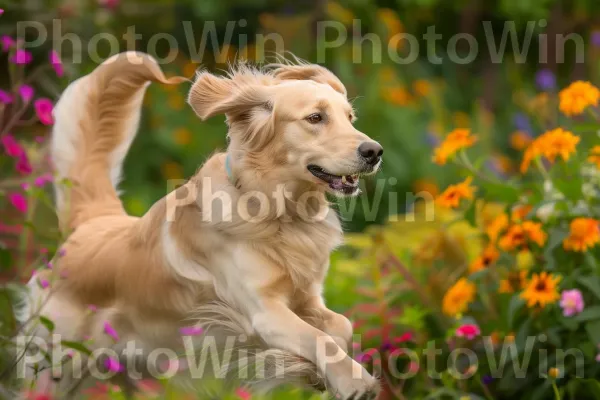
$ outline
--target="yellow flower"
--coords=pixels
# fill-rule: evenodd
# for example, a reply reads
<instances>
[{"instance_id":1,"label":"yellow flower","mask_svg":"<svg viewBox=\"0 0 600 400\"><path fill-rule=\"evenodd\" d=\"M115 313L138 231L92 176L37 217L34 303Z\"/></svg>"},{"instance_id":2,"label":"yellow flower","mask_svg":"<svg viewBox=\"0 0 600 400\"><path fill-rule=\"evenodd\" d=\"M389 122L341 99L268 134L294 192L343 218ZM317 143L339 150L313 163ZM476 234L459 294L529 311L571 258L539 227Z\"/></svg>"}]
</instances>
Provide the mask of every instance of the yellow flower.
<instances>
[{"instance_id":1,"label":"yellow flower","mask_svg":"<svg viewBox=\"0 0 600 400\"><path fill-rule=\"evenodd\" d=\"M566 116L573 116L582 114L587 107L592 106L597 106L600 100L600 90L588 82L580 81L576 81L559 93L559 108Z\"/></svg>"},{"instance_id":2,"label":"yellow flower","mask_svg":"<svg viewBox=\"0 0 600 400\"><path fill-rule=\"evenodd\" d=\"M563 242L563 246L565 250L580 252L584 252L588 250L588 248L593 247L600 241L600 236L599 221L591 218L575 218L570 225L570 234Z\"/></svg>"},{"instance_id":3,"label":"yellow flower","mask_svg":"<svg viewBox=\"0 0 600 400\"><path fill-rule=\"evenodd\" d=\"M413 185L413 191L414 189L416 195L421 192L427 192L433 197L437 196L439 192L439 189L437 185L433 182L424 179L420 179L415 181Z\"/></svg>"},{"instance_id":4,"label":"yellow flower","mask_svg":"<svg viewBox=\"0 0 600 400\"><path fill-rule=\"evenodd\" d=\"M401 33L403 29L403 25L399 18L394 10L387 8L382 8L377 11L377 19L382 22L385 26L388 40L395 35ZM399 44L403 42L401 41Z\"/></svg>"},{"instance_id":5,"label":"yellow flower","mask_svg":"<svg viewBox=\"0 0 600 400\"><path fill-rule=\"evenodd\" d=\"M496 262L500 255L496 248L492 245L488 245L480 256L475 259L469 266L469 272L474 273L485 269L490 266Z\"/></svg>"},{"instance_id":6,"label":"yellow flower","mask_svg":"<svg viewBox=\"0 0 600 400\"><path fill-rule=\"evenodd\" d=\"M514 293L523 289L527 286L527 271L523 270L519 271L510 271L505 279L500 280L499 293Z\"/></svg>"},{"instance_id":7,"label":"yellow flower","mask_svg":"<svg viewBox=\"0 0 600 400\"><path fill-rule=\"evenodd\" d=\"M587 161L595 164L597 168L600 168L600 146L595 146L590 150L590 154L588 157Z\"/></svg>"},{"instance_id":8,"label":"yellow flower","mask_svg":"<svg viewBox=\"0 0 600 400\"><path fill-rule=\"evenodd\" d=\"M437 197L436 202L441 206L447 208L456 208L459 206L461 199L473 199L475 189L477 188L470 186L473 177L469 177L459 184L451 185L442 193Z\"/></svg>"},{"instance_id":9,"label":"yellow flower","mask_svg":"<svg viewBox=\"0 0 600 400\"><path fill-rule=\"evenodd\" d=\"M505 235L499 240L499 247L505 251L509 251L523 247L530 241L534 242L540 246L544 246L547 236L546 234L542 229L541 223L526 221L521 224L515 224L510 227Z\"/></svg>"},{"instance_id":10,"label":"yellow flower","mask_svg":"<svg viewBox=\"0 0 600 400\"><path fill-rule=\"evenodd\" d=\"M173 135L174 135L174 141L179 145L184 146L190 143L191 142L192 134L189 129L181 127L181 128L176 129Z\"/></svg>"},{"instance_id":11,"label":"yellow flower","mask_svg":"<svg viewBox=\"0 0 600 400\"><path fill-rule=\"evenodd\" d=\"M557 379L561 374L559 369L554 367L552 368L550 368L548 372L548 376L552 379Z\"/></svg>"},{"instance_id":12,"label":"yellow flower","mask_svg":"<svg viewBox=\"0 0 600 400\"><path fill-rule=\"evenodd\" d=\"M429 81L422 79L418 79L420 80L416 80L413 84L413 91L420 96L425 97L429 94L431 90L431 86Z\"/></svg>"},{"instance_id":13,"label":"yellow flower","mask_svg":"<svg viewBox=\"0 0 600 400\"><path fill-rule=\"evenodd\" d=\"M337 2L329 1L327 4L327 14L333 19L343 23L343 24L348 26L352 24L354 18L354 14L349 10Z\"/></svg>"},{"instance_id":14,"label":"yellow flower","mask_svg":"<svg viewBox=\"0 0 600 400\"><path fill-rule=\"evenodd\" d=\"M394 81L396 77L396 74L395 69L389 66L383 66L379 71L379 78L380 78L382 82L388 83Z\"/></svg>"},{"instance_id":15,"label":"yellow flower","mask_svg":"<svg viewBox=\"0 0 600 400\"><path fill-rule=\"evenodd\" d=\"M170 94L168 98L167 103L170 108L174 110L179 110L183 109L185 105L185 101L183 96L179 93L172 93L174 94Z\"/></svg>"},{"instance_id":16,"label":"yellow flower","mask_svg":"<svg viewBox=\"0 0 600 400\"><path fill-rule=\"evenodd\" d=\"M404 106L409 105L413 99L411 95L404 87L400 86L395 86L397 87L385 88L382 94L384 99L391 103L395 105Z\"/></svg>"},{"instance_id":17,"label":"yellow flower","mask_svg":"<svg viewBox=\"0 0 600 400\"><path fill-rule=\"evenodd\" d=\"M572 133L561 128L558 128L553 130L545 132L533 141L526 150L524 156L520 169L523 174L527 171L532 160L539 156L543 156L553 163L559 155L566 162L576 150L576 146L579 142L580 138Z\"/></svg>"},{"instance_id":18,"label":"yellow flower","mask_svg":"<svg viewBox=\"0 0 600 400\"><path fill-rule=\"evenodd\" d=\"M163 164L161 168L163 176L167 179L179 179L183 178L183 171L181 167L178 163L174 162L167 162Z\"/></svg>"},{"instance_id":19,"label":"yellow flower","mask_svg":"<svg viewBox=\"0 0 600 400\"><path fill-rule=\"evenodd\" d=\"M486 232L489 238L490 242L495 243L498 238L500 234L508 228L509 222L508 218L506 214L503 213L499 215L493 220L492 220L486 228Z\"/></svg>"},{"instance_id":20,"label":"yellow flower","mask_svg":"<svg viewBox=\"0 0 600 400\"><path fill-rule=\"evenodd\" d=\"M443 299L442 309L446 315L453 316L460 314L466 311L470 303L474 300L476 289L475 285L467 280L466 278L461 278L447 291Z\"/></svg>"},{"instance_id":21,"label":"yellow flower","mask_svg":"<svg viewBox=\"0 0 600 400\"><path fill-rule=\"evenodd\" d=\"M522 270L526 270L530 268L534 265L535 265L535 259L532 252L527 249L522 249L524 250L519 251L516 256L516 262L517 268Z\"/></svg>"},{"instance_id":22,"label":"yellow flower","mask_svg":"<svg viewBox=\"0 0 600 400\"><path fill-rule=\"evenodd\" d=\"M518 205L513 208L511 212L511 217L512 221L517 222L519 222L525 219L525 218L529 213L532 209L533 207L530 205L524 204L526 205Z\"/></svg>"},{"instance_id":23,"label":"yellow flower","mask_svg":"<svg viewBox=\"0 0 600 400\"><path fill-rule=\"evenodd\" d=\"M522 151L526 149L532 141L531 136L525 132L521 131L517 131L512 133L510 137L510 144L514 149L518 151Z\"/></svg>"},{"instance_id":24,"label":"yellow flower","mask_svg":"<svg viewBox=\"0 0 600 400\"><path fill-rule=\"evenodd\" d=\"M561 279L559 276L554 276L546 272L542 272L539 274L534 274L524 290L520 296L527 301L527 306L531 308L537 305L543 308L548 304L556 302L560 298L557 287Z\"/></svg>"},{"instance_id":25,"label":"yellow flower","mask_svg":"<svg viewBox=\"0 0 600 400\"><path fill-rule=\"evenodd\" d=\"M195 77L196 72L200 66L200 65L192 61L190 61L185 64L183 68L183 76L192 78Z\"/></svg>"},{"instance_id":26,"label":"yellow flower","mask_svg":"<svg viewBox=\"0 0 600 400\"><path fill-rule=\"evenodd\" d=\"M466 129L456 129L449 133L441 144L434 150L433 161L439 165L445 165L448 159L461 149L473 146L477 140L477 136L471 136L470 130Z\"/></svg>"}]
</instances>

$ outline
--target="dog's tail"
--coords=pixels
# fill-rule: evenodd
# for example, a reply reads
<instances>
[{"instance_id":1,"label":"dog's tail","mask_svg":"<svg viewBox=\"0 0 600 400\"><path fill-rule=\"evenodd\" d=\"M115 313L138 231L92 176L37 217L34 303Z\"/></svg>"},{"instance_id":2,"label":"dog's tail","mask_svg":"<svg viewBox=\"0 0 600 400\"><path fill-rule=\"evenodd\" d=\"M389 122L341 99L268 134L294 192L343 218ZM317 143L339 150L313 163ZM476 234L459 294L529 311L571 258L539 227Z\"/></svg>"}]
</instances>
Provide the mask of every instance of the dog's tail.
<instances>
[{"instance_id":1,"label":"dog's tail","mask_svg":"<svg viewBox=\"0 0 600 400\"><path fill-rule=\"evenodd\" d=\"M145 89L152 80L166 84L178 84L186 79L178 77L167 79L154 59L145 54L136 52L125 52L110 58L92 72L70 84L61 97L54 110L55 122L51 147L52 160L58 175L55 187L57 213L62 231L73 229L87 220L100 216L124 214L123 208L116 188L119 183L123 161L137 131Z\"/></svg>"}]
</instances>

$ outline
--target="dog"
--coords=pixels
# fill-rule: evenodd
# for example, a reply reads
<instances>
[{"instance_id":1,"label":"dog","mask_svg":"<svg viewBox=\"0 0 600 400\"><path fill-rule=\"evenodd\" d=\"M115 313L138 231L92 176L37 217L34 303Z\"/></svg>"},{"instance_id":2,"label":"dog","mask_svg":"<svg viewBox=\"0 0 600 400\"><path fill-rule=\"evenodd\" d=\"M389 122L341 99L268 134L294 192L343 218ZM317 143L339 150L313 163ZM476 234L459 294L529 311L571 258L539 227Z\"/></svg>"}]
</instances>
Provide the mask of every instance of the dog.
<instances>
[{"instance_id":1,"label":"dog","mask_svg":"<svg viewBox=\"0 0 600 400\"><path fill-rule=\"evenodd\" d=\"M126 215L117 191L124 159L137 131L145 89L152 82L180 84L183 78L166 79L156 61L144 53L126 52L109 59L88 75L70 84L56 105L51 151L59 182L70 181L70 185L55 184L56 206L60 228L68 236L54 262L54 269L40 272L29 283L31 299L26 319L38 312L54 322L55 332L70 340L93 339L94 347L115 345L105 330L107 322L118 333L119 341L135 340L147 347L178 348L182 341L181 328L194 323L207 329L226 328L229 333L251 337L258 348L286 355L290 369L322 379L328 391L341 399L375 399L381 387L378 381L347 354L352 336L351 321L326 307L322 295L331 252L343 242L341 224L325 195L358 196L360 176L376 173L380 166L383 147L353 126L355 115L343 83L327 68L295 60L259 67L240 64L221 77L205 71L196 74L187 101L201 120L224 114L228 128L228 151L212 155L192 178L155 203L141 218ZM34 334L49 340L47 327L37 326ZM51 285L39 285L40 279L47 279Z\"/></svg>"}]
</instances>

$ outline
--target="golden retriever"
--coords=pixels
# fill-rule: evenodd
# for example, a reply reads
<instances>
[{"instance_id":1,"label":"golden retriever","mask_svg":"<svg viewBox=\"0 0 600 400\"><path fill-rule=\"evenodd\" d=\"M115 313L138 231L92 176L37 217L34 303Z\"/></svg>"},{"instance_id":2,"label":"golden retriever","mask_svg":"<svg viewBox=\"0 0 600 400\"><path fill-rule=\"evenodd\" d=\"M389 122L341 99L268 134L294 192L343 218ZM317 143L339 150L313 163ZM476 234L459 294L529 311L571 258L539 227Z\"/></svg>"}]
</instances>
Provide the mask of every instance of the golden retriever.
<instances>
[{"instance_id":1,"label":"golden retriever","mask_svg":"<svg viewBox=\"0 0 600 400\"><path fill-rule=\"evenodd\" d=\"M322 294L331 252L342 243L342 228L326 197L327 192L340 196L358 195L359 176L376 172L381 162L382 147L353 126L355 115L342 82L326 68L301 62L289 62L257 68L240 65L223 77L199 71L189 94L188 102L202 120L224 113L227 119L229 144L226 152L213 155L187 182L158 201L142 218L126 215L117 191L123 161L136 133L145 89L151 80L176 85L182 78L166 79L155 61L145 54L130 52L117 55L69 86L56 106L51 154L60 180L67 178L72 184L56 186L56 205L61 229L70 233L52 270L39 273L29 284L33 298L28 311L30 316L42 305L41 313L54 321L56 332L71 340L93 339L93 347L112 346L114 341L106 331L107 321L118 333L120 341L135 340L147 348L163 347L178 348L182 341L181 328L191 323L228 326L230 333L251 335L265 347L294 358L297 365L310 365L331 393L342 399L374 399L380 383L347 354L353 327L347 318L326 308ZM39 287L40 278L52 281L49 287ZM44 336L44 329L36 329L36 335Z\"/></svg>"}]
</instances>

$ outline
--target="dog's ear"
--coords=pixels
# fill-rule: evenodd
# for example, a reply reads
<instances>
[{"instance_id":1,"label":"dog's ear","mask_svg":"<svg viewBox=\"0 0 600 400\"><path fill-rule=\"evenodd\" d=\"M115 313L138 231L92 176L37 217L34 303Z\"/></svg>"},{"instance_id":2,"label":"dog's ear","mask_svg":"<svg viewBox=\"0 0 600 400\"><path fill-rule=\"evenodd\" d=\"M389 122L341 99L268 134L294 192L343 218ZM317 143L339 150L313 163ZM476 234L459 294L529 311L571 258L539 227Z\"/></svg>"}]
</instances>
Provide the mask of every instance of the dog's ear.
<instances>
[{"instance_id":1,"label":"dog's ear","mask_svg":"<svg viewBox=\"0 0 600 400\"><path fill-rule=\"evenodd\" d=\"M315 64L289 65L285 64L272 64L274 76L280 80L312 80L321 83L327 84L337 91L347 97L347 92L345 87L341 81L330 71L326 68Z\"/></svg>"},{"instance_id":2,"label":"dog's ear","mask_svg":"<svg viewBox=\"0 0 600 400\"><path fill-rule=\"evenodd\" d=\"M219 77L207 72L200 72L197 76L195 81L189 93L188 102L200 118L204 120L219 114L225 114L230 118L247 113L251 108L268 104L268 100L264 86L257 83L253 84L244 79L236 79L236 77Z\"/></svg>"}]
</instances>

